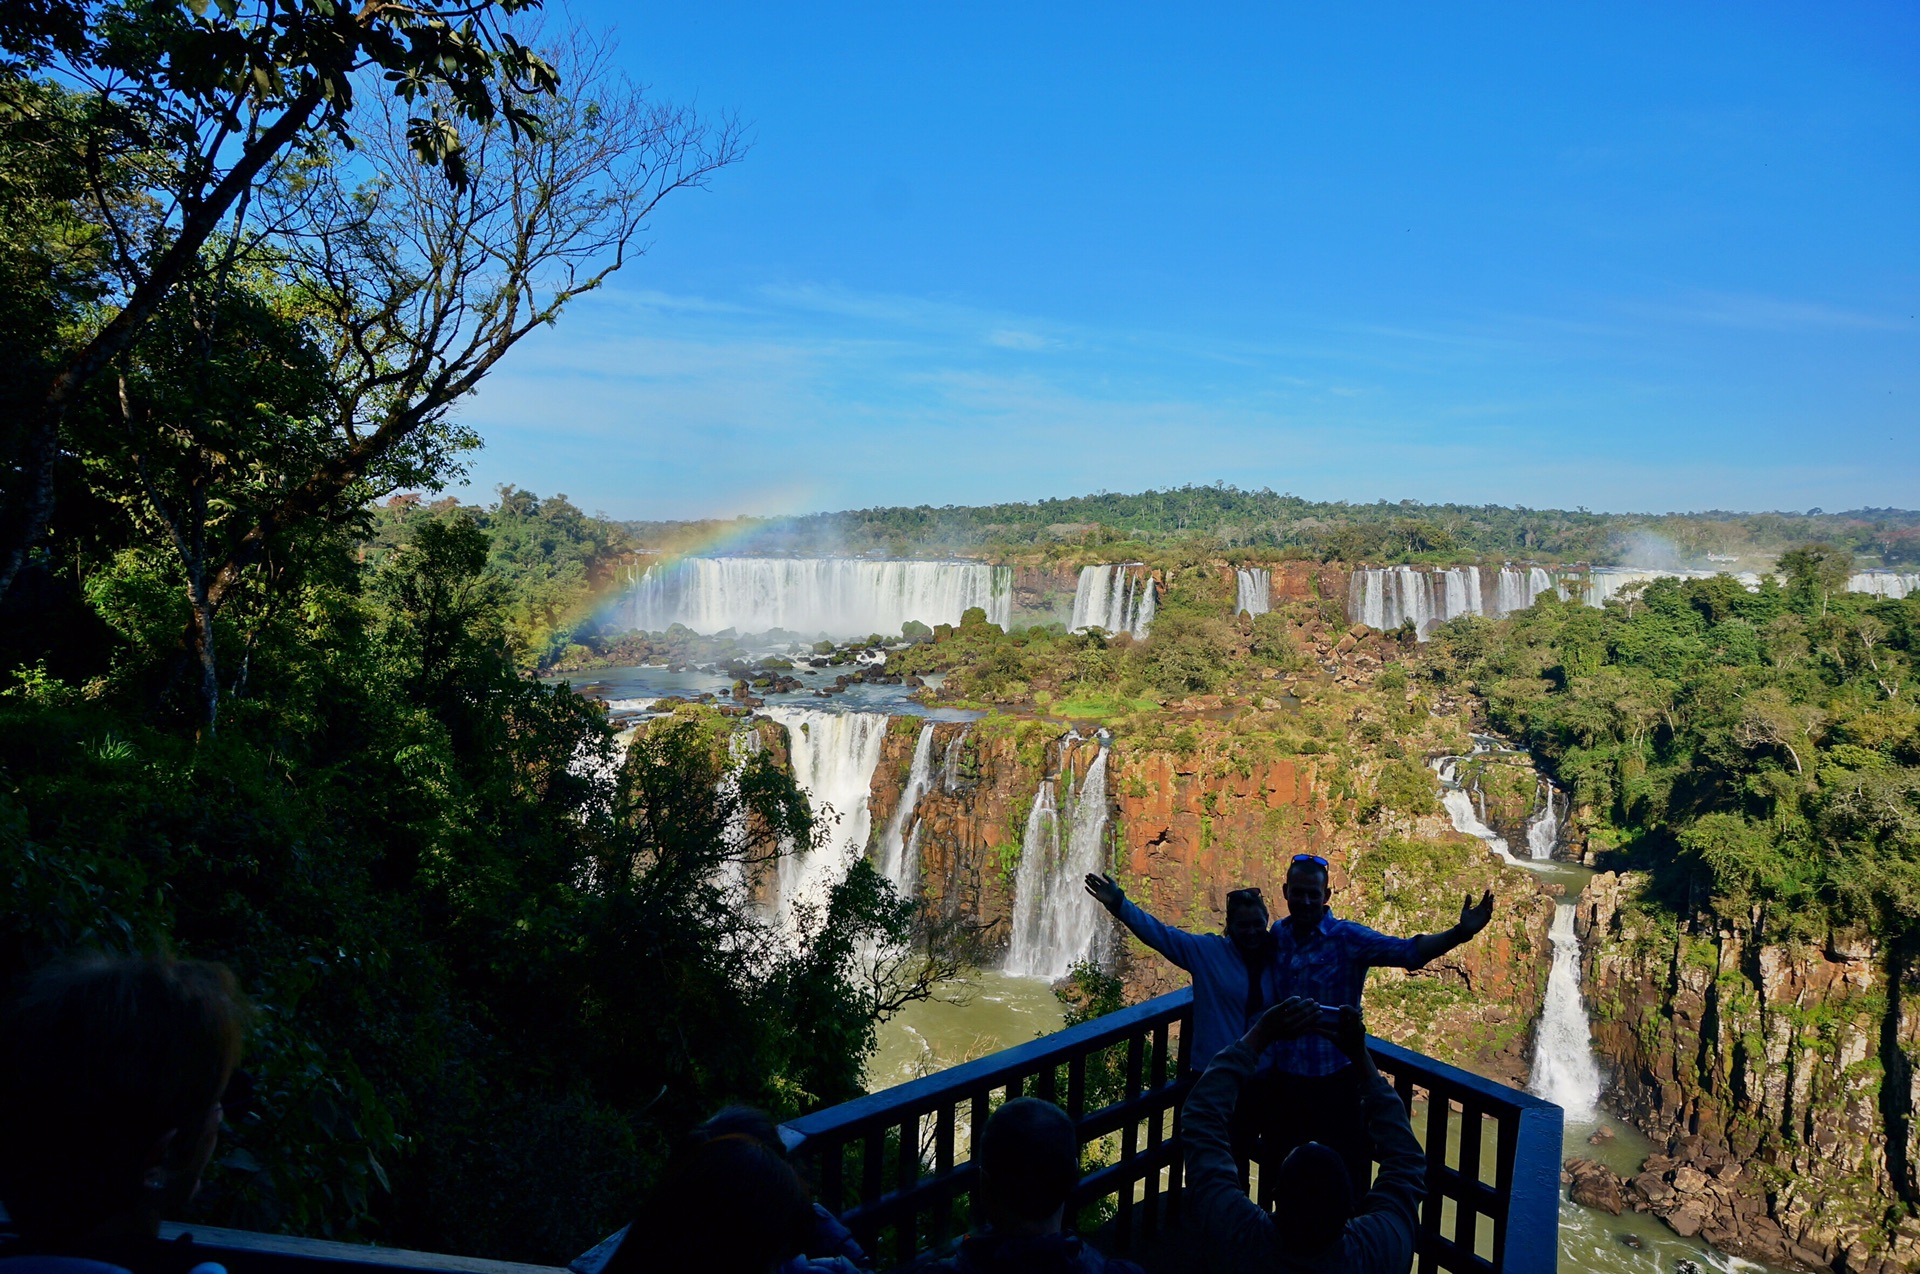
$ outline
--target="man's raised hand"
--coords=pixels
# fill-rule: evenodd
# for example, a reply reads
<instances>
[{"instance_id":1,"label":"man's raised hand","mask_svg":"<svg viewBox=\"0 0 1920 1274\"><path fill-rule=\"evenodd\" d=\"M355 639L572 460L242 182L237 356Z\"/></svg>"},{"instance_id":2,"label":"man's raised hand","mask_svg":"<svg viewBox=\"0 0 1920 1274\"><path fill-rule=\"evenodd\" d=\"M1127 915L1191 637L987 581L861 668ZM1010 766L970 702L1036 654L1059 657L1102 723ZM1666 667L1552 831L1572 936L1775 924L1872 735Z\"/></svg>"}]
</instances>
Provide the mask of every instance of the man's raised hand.
<instances>
[{"instance_id":1,"label":"man's raised hand","mask_svg":"<svg viewBox=\"0 0 1920 1274\"><path fill-rule=\"evenodd\" d=\"M1109 875L1090 873L1085 876L1085 886L1087 893L1109 911L1116 911L1124 900L1125 896L1121 886Z\"/></svg>"},{"instance_id":2,"label":"man's raised hand","mask_svg":"<svg viewBox=\"0 0 1920 1274\"><path fill-rule=\"evenodd\" d=\"M1473 903L1470 895L1463 896L1458 928L1463 940L1476 935L1487 926L1492 917L1494 902L1493 892L1489 888L1477 904Z\"/></svg>"}]
</instances>

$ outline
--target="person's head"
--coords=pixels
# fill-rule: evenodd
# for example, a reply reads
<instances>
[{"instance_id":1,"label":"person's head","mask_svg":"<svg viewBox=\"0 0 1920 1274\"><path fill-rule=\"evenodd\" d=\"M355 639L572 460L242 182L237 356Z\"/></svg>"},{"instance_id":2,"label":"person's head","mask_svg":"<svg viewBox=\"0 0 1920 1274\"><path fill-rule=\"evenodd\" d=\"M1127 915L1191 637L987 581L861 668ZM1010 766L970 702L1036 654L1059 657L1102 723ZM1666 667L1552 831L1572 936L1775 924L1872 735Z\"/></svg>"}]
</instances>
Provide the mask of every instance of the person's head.
<instances>
[{"instance_id":1,"label":"person's head","mask_svg":"<svg viewBox=\"0 0 1920 1274\"><path fill-rule=\"evenodd\" d=\"M648 1270L700 1270L723 1274L768 1274L803 1249L812 1215L807 1189L784 1157L752 1134L734 1132L696 1141L670 1165L643 1213L609 1263L608 1274L635 1274Z\"/></svg>"},{"instance_id":2,"label":"person's head","mask_svg":"<svg viewBox=\"0 0 1920 1274\"><path fill-rule=\"evenodd\" d=\"M8 1013L0 1053L0 1197L24 1237L39 1246L80 1245L155 1234L161 1216L191 1199L213 1150L221 1118L220 1099L240 1054L246 1013L230 973L219 965L166 958L112 959L97 956L56 964L34 977Z\"/></svg>"},{"instance_id":3,"label":"person's head","mask_svg":"<svg viewBox=\"0 0 1920 1274\"><path fill-rule=\"evenodd\" d=\"M714 1140L722 1136L735 1135L745 1136L760 1142L782 1158L788 1157L785 1144L781 1139L776 1125L768 1114L754 1107L739 1105L724 1107L694 1129L691 1140L697 1143Z\"/></svg>"},{"instance_id":4,"label":"person's head","mask_svg":"<svg viewBox=\"0 0 1920 1274\"><path fill-rule=\"evenodd\" d=\"M1316 855L1298 854L1291 860L1283 892L1291 919L1297 923L1310 927L1319 923L1326 913L1330 898L1327 860Z\"/></svg>"},{"instance_id":5,"label":"person's head","mask_svg":"<svg viewBox=\"0 0 1920 1274\"><path fill-rule=\"evenodd\" d=\"M1078 1137L1071 1119L1056 1104L1032 1098L1019 1098L1003 1104L990 1118L974 1151L989 1217L998 1229L1043 1233L1059 1231L1065 1203L1079 1178Z\"/></svg>"},{"instance_id":6,"label":"person's head","mask_svg":"<svg viewBox=\"0 0 1920 1274\"><path fill-rule=\"evenodd\" d=\"M1274 1190L1276 1228L1284 1246L1299 1253L1313 1253L1338 1240L1354 1210L1353 1189L1346 1164L1337 1152L1317 1142L1308 1142L1293 1149L1281 1164Z\"/></svg>"},{"instance_id":7,"label":"person's head","mask_svg":"<svg viewBox=\"0 0 1920 1274\"><path fill-rule=\"evenodd\" d=\"M1243 951L1256 951L1267 941L1270 924L1270 917L1260 890L1254 886L1229 891L1226 897L1225 931L1228 937Z\"/></svg>"}]
</instances>

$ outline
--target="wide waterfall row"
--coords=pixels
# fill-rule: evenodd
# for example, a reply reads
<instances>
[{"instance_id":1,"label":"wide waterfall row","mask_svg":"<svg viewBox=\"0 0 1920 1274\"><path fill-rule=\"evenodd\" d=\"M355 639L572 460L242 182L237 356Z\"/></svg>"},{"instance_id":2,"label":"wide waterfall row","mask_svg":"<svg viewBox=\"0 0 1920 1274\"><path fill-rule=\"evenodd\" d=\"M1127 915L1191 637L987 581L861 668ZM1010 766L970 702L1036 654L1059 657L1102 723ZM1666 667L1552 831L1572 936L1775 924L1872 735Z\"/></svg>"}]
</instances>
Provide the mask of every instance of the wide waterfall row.
<instances>
[{"instance_id":1,"label":"wide waterfall row","mask_svg":"<svg viewBox=\"0 0 1920 1274\"><path fill-rule=\"evenodd\" d=\"M1110 633L1128 632L1138 637L1146 636L1157 608L1156 587L1145 566L1139 563L1084 566L1079 574L1069 628L1075 631L1098 628Z\"/></svg>"},{"instance_id":2,"label":"wide waterfall row","mask_svg":"<svg viewBox=\"0 0 1920 1274\"><path fill-rule=\"evenodd\" d=\"M1556 579L1546 570L1538 566L1523 568L1510 566L1501 568L1496 575L1492 616L1497 618L1530 608L1539 595L1556 589ZM1565 594L1562 590L1559 595L1564 598Z\"/></svg>"},{"instance_id":3,"label":"wide waterfall row","mask_svg":"<svg viewBox=\"0 0 1920 1274\"><path fill-rule=\"evenodd\" d=\"M1865 593L1896 599L1900 599L1920 591L1920 573L1877 570L1854 573L1849 580L1849 591Z\"/></svg>"},{"instance_id":4,"label":"wide waterfall row","mask_svg":"<svg viewBox=\"0 0 1920 1274\"><path fill-rule=\"evenodd\" d=\"M1075 742L1072 738L1062 747L1060 777L1043 779L1027 821L1015 883L1015 901L1010 945L1004 968L1007 973L1056 980L1066 975L1077 962L1100 955L1097 945L1106 928L1106 915L1083 889L1084 876L1105 868L1104 839L1108 816L1106 773L1107 751L1102 742L1077 792L1071 758Z\"/></svg>"},{"instance_id":5,"label":"wide waterfall row","mask_svg":"<svg viewBox=\"0 0 1920 1274\"><path fill-rule=\"evenodd\" d=\"M1236 571L1236 614L1241 613L1252 615L1267 613L1270 609L1271 583L1269 570L1262 568L1241 568Z\"/></svg>"},{"instance_id":6,"label":"wide waterfall row","mask_svg":"<svg viewBox=\"0 0 1920 1274\"><path fill-rule=\"evenodd\" d=\"M615 605L610 617L617 627L658 632L678 623L704 635L728 630L754 634L777 628L801 634L846 638L899 633L906 622L958 624L968 608L983 608L989 621L1009 628L1012 594L1010 569L977 562L805 558L691 557L649 568Z\"/></svg>"}]
</instances>

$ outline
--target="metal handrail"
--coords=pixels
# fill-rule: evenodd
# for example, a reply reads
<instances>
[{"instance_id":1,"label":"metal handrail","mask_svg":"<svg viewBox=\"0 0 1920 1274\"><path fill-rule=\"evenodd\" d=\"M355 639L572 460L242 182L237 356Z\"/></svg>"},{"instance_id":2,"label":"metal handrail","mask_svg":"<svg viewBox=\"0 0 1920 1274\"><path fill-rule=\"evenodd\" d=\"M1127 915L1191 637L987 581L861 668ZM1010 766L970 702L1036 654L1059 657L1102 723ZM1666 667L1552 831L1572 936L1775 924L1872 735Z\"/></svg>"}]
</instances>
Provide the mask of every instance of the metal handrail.
<instances>
[{"instance_id":1,"label":"metal handrail","mask_svg":"<svg viewBox=\"0 0 1920 1274\"><path fill-rule=\"evenodd\" d=\"M1112 1238L1122 1251L1178 1215L1183 1183L1179 1108L1193 1079L1186 1062L1193 994L1188 988L940 1072L792 1120L781 1128L788 1146L812 1168L819 1197L870 1250L901 1265L952 1240L956 1207L966 1197L972 1222L974 1166L955 1154L965 1106L968 1129L977 1134L997 1102L1029 1094L1057 1100L1074 1120L1082 1145L1118 1133L1119 1157L1086 1173L1069 1204L1071 1211L1112 1200ZM1488 1273L1553 1269L1557 1258L1562 1110L1552 1103L1370 1036L1370 1053L1410 1110L1424 1094L1428 1177L1417 1244L1416 1270ZM1089 1106L1089 1069L1096 1055L1124 1048L1124 1057L1108 1060L1108 1070L1120 1070L1119 1091Z\"/></svg>"}]
</instances>

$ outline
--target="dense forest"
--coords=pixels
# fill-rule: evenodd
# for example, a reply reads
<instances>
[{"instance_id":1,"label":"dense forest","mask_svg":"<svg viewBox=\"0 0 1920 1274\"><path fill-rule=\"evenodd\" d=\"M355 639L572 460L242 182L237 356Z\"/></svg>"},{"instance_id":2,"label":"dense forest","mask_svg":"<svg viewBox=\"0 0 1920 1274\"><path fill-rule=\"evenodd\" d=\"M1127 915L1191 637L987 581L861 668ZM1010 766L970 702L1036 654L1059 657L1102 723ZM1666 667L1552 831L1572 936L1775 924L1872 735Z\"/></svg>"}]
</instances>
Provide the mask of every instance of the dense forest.
<instances>
[{"instance_id":1,"label":"dense forest","mask_svg":"<svg viewBox=\"0 0 1920 1274\"><path fill-rule=\"evenodd\" d=\"M387 497L453 482L476 439L453 409L518 343L638 254L637 231L662 198L697 187L740 155L737 131L646 95L611 71L604 42L511 5L139 5L53 0L0 11L0 891L0 983L74 950L172 951L228 963L252 1001L255 1110L229 1129L197 1216L202 1221L558 1264L627 1220L668 1139L727 1100L789 1112L854 1094L880 1005L862 960L904 938L904 909L871 873L856 873L811 925L778 939L718 884L726 868L813 841L814 814L772 754L736 759L712 721L691 717L620 752L599 707L522 675L612 542L568 505L509 493L494 511L406 519Z\"/></svg>"},{"instance_id":2,"label":"dense forest","mask_svg":"<svg viewBox=\"0 0 1920 1274\"><path fill-rule=\"evenodd\" d=\"M1108 494L999 505L875 508L781 519L740 519L730 522L628 523L629 529L644 545L674 549L726 537L732 544L769 551L918 553L1091 546L1126 541L1210 540L1222 548L1282 551L1329 560L1376 563L1475 560L1481 557L1654 566L1704 565L1707 554L1753 558L1749 570L1796 544L1818 540L1847 548L1866 566L1897 566L1920 561L1920 511L1868 509L1839 513L1701 513L1645 515L1449 504L1313 502L1299 497L1214 484L1122 495Z\"/></svg>"}]
</instances>

